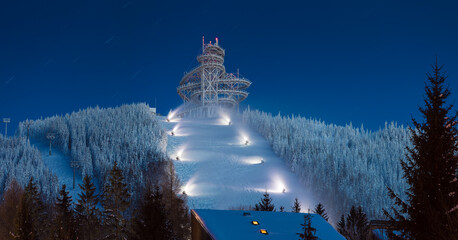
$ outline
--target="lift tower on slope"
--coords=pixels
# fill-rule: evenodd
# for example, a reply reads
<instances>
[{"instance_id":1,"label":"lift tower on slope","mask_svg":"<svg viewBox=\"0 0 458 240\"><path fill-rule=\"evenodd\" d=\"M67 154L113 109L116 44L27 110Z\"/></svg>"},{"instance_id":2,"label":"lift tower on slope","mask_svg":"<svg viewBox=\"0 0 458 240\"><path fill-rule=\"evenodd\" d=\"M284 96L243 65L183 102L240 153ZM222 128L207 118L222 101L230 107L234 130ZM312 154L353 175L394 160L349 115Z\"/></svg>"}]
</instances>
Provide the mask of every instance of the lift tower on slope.
<instances>
[{"instance_id":1,"label":"lift tower on slope","mask_svg":"<svg viewBox=\"0 0 458 240\"><path fill-rule=\"evenodd\" d=\"M183 76L177 89L178 94L183 100L185 104L184 112L187 112L199 109L206 111L214 107L219 107L234 108L242 101L247 98L249 93L245 90L252 84L249 80L239 76L239 74L227 73L224 64L225 50L219 46L218 37L213 45L210 40L210 43L206 44L202 37L202 54L197 57L197 61L201 64Z\"/></svg>"}]
</instances>

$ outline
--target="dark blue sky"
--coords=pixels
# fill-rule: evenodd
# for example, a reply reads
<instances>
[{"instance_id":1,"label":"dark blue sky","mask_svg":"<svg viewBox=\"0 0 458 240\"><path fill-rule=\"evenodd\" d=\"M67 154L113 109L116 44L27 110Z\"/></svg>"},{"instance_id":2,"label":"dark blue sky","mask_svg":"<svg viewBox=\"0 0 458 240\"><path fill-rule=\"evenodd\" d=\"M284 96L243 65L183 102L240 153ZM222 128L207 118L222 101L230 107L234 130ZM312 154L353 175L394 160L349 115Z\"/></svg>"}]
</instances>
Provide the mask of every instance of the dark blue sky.
<instances>
[{"instance_id":1,"label":"dark blue sky","mask_svg":"<svg viewBox=\"0 0 458 240\"><path fill-rule=\"evenodd\" d=\"M197 3L193 1L137 1L133 0L89 1L34 1L3 1L0 10L0 117L11 117L13 128L22 120L62 114L97 105L106 107L135 102L146 102L153 106L156 97L159 112L164 114L181 103L176 88L184 72L197 65L196 57L200 51L202 35L209 41L219 36L221 46L226 49L226 68L230 73L239 68L242 75L251 80L250 95L243 105L274 113L297 114L341 125L351 122L376 131L386 121L396 121L402 124L410 124L410 115L418 116L417 105L422 103L425 75L438 54L440 64L445 64L453 94L451 100L457 102L458 88L458 1L258 1L204 1Z\"/></svg>"}]
</instances>

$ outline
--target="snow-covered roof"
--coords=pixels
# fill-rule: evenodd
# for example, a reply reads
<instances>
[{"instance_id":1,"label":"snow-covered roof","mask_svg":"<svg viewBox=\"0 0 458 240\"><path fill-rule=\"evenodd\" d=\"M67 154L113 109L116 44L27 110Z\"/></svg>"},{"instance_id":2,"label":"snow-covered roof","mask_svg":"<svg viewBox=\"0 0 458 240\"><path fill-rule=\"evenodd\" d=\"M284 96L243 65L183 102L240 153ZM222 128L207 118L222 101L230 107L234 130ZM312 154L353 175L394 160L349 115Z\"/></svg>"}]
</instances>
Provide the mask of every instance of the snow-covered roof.
<instances>
[{"instance_id":1,"label":"snow-covered roof","mask_svg":"<svg viewBox=\"0 0 458 240\"><path fill-rule=\"evenodd\" d=\"M207 232L216 240L249 240L258 239L281 240L296 240L300 237L296 234L301 232L303 227L299 224L304 224L304 217L305 213L277 212L249 211L218 210L200 209L194 209L193 214ZM311 214L312 221L311 225L316 229L316 236L320 239L325 240L332 239L345 240L345 238L341 235L327 222L319 214ZM268 233L266 236L259 231L264 228ZM251 221L257 221L260 225L253 225Z\"/></svg>"}]
</instances>

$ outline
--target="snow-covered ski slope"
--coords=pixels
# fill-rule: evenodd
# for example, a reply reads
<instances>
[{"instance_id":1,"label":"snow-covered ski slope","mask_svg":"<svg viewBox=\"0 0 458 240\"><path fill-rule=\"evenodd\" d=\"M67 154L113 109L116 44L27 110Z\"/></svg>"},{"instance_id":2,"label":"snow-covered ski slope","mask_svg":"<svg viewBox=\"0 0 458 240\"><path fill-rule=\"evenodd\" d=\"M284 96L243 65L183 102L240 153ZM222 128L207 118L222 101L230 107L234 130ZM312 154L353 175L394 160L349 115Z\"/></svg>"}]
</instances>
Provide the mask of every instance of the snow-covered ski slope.
<instances>
[{"instance_id":1,"label":"snow-covered ski slope","mask_svg":"<svg viewBox=\"0 0 458 240\"><path fill-rule=\"evenodd\" d=\"M34 146L40 151L43 161L46 165L57 177L59 184L59 191L64 183L67 190L74 201L78 199L78 195L81 191L78 184L82 184L82 179L81 174L76 171L75 178L75 187L73 190L73 170L70 165L70 159L62 153L56 148L52 148L52 153L53 154L49 155L49 145L41 143L33 143Z\"/></svg>"},{"instance_id":2,"label":"snow-covered ski slope","mask_svg":"<svg viewBox=\"0 0 458 240\"><path fill-rule=\"evenodd\" d=\"M241 121L233 120L230 126L228 118L199 119L175 118L168 122L165 117L161 119L165 130L169 132L167 152L175 162L176 171L183 184L182 190L188 195L188 204L191 209L199 208L218 209L236 209L242 206L254 206L261 198L266 190L270 195L278 211L280 206L284 206L286 211L290 211L296 197L300 200L303 212L314 206L315 202L309 193L279 157L274 154L268 142L259 134L245 126Z\"/></svg>"}]
</instances>

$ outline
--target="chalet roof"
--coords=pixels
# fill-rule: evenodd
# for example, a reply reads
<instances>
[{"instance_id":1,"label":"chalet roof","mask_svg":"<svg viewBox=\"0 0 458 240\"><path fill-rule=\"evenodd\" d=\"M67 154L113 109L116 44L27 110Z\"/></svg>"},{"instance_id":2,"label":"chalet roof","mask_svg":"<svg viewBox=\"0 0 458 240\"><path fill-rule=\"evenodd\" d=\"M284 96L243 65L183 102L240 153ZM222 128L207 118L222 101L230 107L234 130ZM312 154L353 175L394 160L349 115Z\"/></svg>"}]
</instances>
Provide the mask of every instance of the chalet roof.
<instances>
[{"instance_id":1,"label":"chalet roof","mask_svg":"<svg viewBox=\"0 0 458 240\"><path fill-rule=\"evenodd\" d=\"M304 224L304 217L305 213L277 212L247 211L218 210L198 209L193 209L192 213L206 231L216 240L251 240L258 239L281 240L296 240L300 237L296 234L301 232L302 228L300 224ZM327 222L319 214L311 214L312 223L312 227L316 228L316 236L323 240L332 239L345 240L345 238L341 235ZM267 231L267 235L261 234L261 228ZM252 221L257 221L259 225L252 224Z\"/></svg>"}]
</instances>

